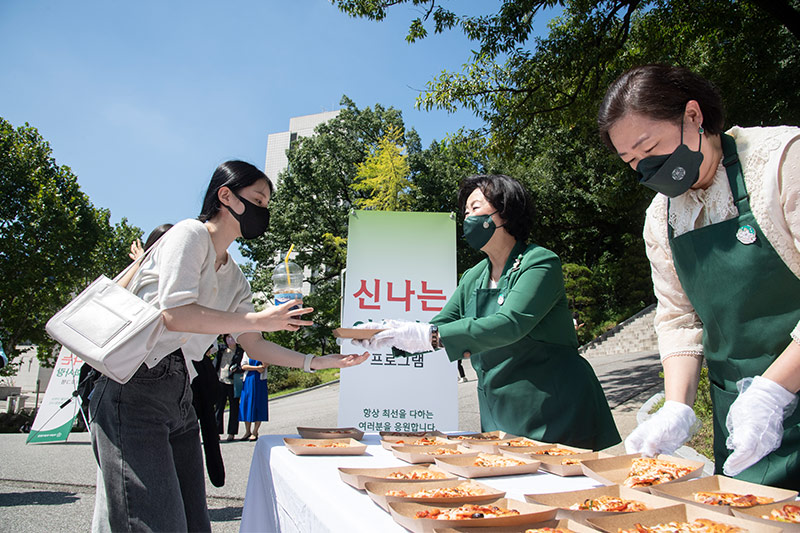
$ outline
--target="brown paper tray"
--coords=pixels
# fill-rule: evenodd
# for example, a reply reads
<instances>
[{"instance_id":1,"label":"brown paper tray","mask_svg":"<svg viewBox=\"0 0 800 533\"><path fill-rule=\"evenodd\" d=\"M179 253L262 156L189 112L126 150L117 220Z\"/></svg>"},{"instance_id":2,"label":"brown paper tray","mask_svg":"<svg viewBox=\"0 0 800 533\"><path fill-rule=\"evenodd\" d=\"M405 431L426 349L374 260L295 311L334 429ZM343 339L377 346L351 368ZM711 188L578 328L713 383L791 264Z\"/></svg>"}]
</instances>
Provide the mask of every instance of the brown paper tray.
<instances>
[{"instance_id":1,"label":"brown paper tray","mask_svg":"<svg viewBox=\"0 0 800 533\"><path fill-rule=\"evenodd\" d=\"M399 459L411 463L433 463L436 458L457 457L476 457L480 452L475 451L460 445L451 443L440 446L395 446L392 450L393 455ZM438 448L444 448L456 450L462 453L456 455L442 454L434 455L427 453Z\"/></svg>"},{"instance_id":2,"label":"brown paper tray","mask_svg":"<svg viewBox=\"0 0 800 533\"><path fill-rule=\"evenodd\" d=\"M351 438L356 440L360 440L364 437L364 432L354 427L342 428L325 428L303 427L297 427L297 431L301 438L308 439L324 439Z\"/></svg>"},{"instance_id":3,"label":"brown paper tray","mask_svg":"<svg viewBox=\"0 0 800 533\"><path fill-rule=\"evenodd\" d=\"M587 518L593 517L626 514L618 512L606 511L576 510L569 509L572 505L602 496L611 496L638 501L647 506L650 510L673 506L676 504L671 500L617 485L565 492L540 494L525 494L525 501L560 508L559 516L563 515L585 524Z\"/></svg>"},{"instance_id":4,"label":"brown paper tray","mask_svg":"<svg viewBox=\"0 0 800 533\"><path fill-rule=\"evenodd\" d=\"M527 455L534 459L551 458L557 458L559 461L565 458L575 457L576 455L588 453L592 453L592 450L588 449L574 447L558 444L544 444L544 445L532 447L528 447L518 452L519 453ZM570 455L548 455L540 452L543 452L553 449L575 452ZM509 453L507 452L515 453L515 450L500 448L501 453Z\"/></svg>"},{"instance_id":5,"label":"brown paper tray","mask_svg":"<svg viewBox=\"0 0 800 533\"><path fill-rule=\"evenodd\" d=\"M522 458L517 458L526 464L504 467L482 467L472 466L476 456L447 456L449 457L436 458L435 463L443 470L459 476L467 478L490 477L512 475L530 474L538 471L541 461Z\"/></svg>"},{"instance_id":6,"label":"brown paper tray","mask_svg":"<svg viewBox=\"0 0 800 533\"><path fill-rule=\"evenodd\" d=\"M618 484L623 486L625 480L628 476L633 459L640 457L640 454L627 455L583 461L582 468L584 475L606 485ZM686 459L665 455L660 455L656 458L693 468L687 475L671 481L660 484L674 483L680 480L694 479L702 474L703 463ZM649 487L637 487L636 490L641 490L649 493Z\"/></svg>"},{"instance_id":7,"label":"brown paper tray","mask_svg":"<svg viewBox=\"0 0 800 533\"><path fill-rule=\"evenodd\" d=\"M365 490L365 482L374 481L392 483L407 483L413 480L395 479L389 479L385 477L394 472L400 472L409 473L415 471L428 471L442 473L445 477L441 479L425 480L414 480L412 481L426 483L457 479L455 476L433 465L423 464L425 465L398 466L394 467L374 468L350 468L340 467L339 470L342 481L355 488L361 490Z\"/></svg>"},{"instance_id":8,"label":"brown paper tray","mask_svg":"<svg viewBox=\"0 0 800 533\"><path fill-rule=\"evenodd\" d=\"M361 455L365 453L367 445L359 442L354 439L306 439L284 438L284 443L288 449L297 455ZM331 448L307 446L310 444L322 445L336 442L342 442L347 444L347 447L341 447Z\"/></svg>"},{"instance_id":9,"label":"brown paper tray","mask_svg":"<svg viewBox=\"0 0 800 533\"><path fill-rule=\"evenodd\" d=\"M468 527L435 528L433 533L525 533L528 529L545 528L560 528L575 533L595 533L599 531L593 528L568 519L552 519L532 524L519 526L495 527L488 527L484 528Z\"/></svg>"},{"instance_id":10,"label":"brown paper tray","mask_svg":"<svg viewBox=\"0 0 800 533\"><path fill-rule=\"evenodd\" d=\"M459 479L454 479L445 481L431 482L407 482L403 483L365 482L365 489L372 500L388 512L388 502L414 502L428 505L472 503L499 499L505 497L505 492L493 488L478 482ZM402 490L410 494L423 490L456 487L465 484L484 490L484 494L472 496L428 498L420 497L415 498L408 496L387 496L386 492L392 490Z\"/></svg>"},{"instance_id":11,"label":"brown paper tray","mask_svg":"<svg viewBox=\"0 0 800 533\"><path fill-rule=\"evenodd\" d=\"M547 472L563 477L580 476L584 475L581 464L569 465L561 464L561 461L568 458L582 461L613 457L613 455L603 452L590 452L567 456L553 456L530 453L510 451L503 448L499 448L502 454L517 458L522 457L541 461L540 469Z\"/></svg>"},{"instance_id":12,"label":"brown paper tray","mask_svg":"<svg viewBox=\"0 0 800 533\"><path fill-rule=\"evenodd\" d=\"M699 518L704 518L732 526L736 526L752 533L780 533L781 527L755 525L751 521L685 504L680 504L655 510L636 513L629 513L613 516L591 518L587 520L590 525L603 531L617 533L619 528L633 528L638 522L644 526L650 526L674 521L681 522L693 521Z\"/></svg>"},{"instance_id":13,"label":"brown paper tray","mask_svg":"<svg viewBox=\"0 0 800 533\"><path fill-rule=\"evenodd\" d=\"M421 510L437 508L456 508L461 506L453 504L427 505L410 502L392 502L388 504L392 516L398 524L415 533L432 532L434 528L461 527L497 527L529 525L555 518L556 509L524 502L502 498L494 501L480 503L480 505L496 505L504 508L517 510L522 514L508 517L471 519L465 520L448 520L422 519L414 518L416 512Z\"/></svg>"},{"instance_id":14,"label":"brown paper tray","mask_svg":"<svg viewBox=\"0 0 800 533\"><path fill-rule=\"evenodd\" d=\"M800 524L790 523L770 520L761 518L762 515L769 514L772 509L781 508L788 503L789 504L800 505L800 502L776 502L776 503L748 508L731 508L733 516L749 520L762 525L782 528L786 533L796 533L800 532Z\"/></svg>"},{"instance_id":15,"label":"brown paper tray","mask_svg":"<svg viewBox=\"0 0 800 533\"><path fill-rule=\"evenodd\" d=\"M515 438L507 439L498 443L498 449L501 450L516 451L523 452L532 448L540 446L551 445L551 443L536 440L525 437L517 437ZM526 444L519 444L520 441L524 442Z\"/></svg>"},{"instance_id":16,"label":"brown paper tray","mask_svg":"<svg viewBox=\"0 0 800 533\"><path fill-rule=\"evenodd\" d=\"M464 440L463 444L475 449L483 452L496 454L505 449L513 449L522 451L540 447L547 444L523 437L516 437L514 438L504 439L492 441L470 440ZM511 446L508 444L515 441L524 441L531 444L528 446Z\"/></svg>"},{"instance_id":17,"label":"brown paper tray","mask_svg":"<svg viewBox=\"0 0 800 533\"><path fill-rule=\"evenodd\" d=\"M447 437L444 433L435 429L434 431L419 431L413 432L391 431L380 431L379 434L383 440L390 440L394 438L399 439L415 438L440 436L441 437Z\"/></svg>"},{"instance_id":18,"label":"brown paper tray","mask_svg":"<svg viewBox=\"0 0 800 533\"><path fill-rule=\"evenodd\" d=\"M457 444L440 436L431 435L424 437L386 437L381 440L382 447L390 451L397 446L432 446L455 445ZM435 445L421 445L411 444L423 438L435 439L436 443Z\"/></svg>"},{"instance_id":19,"label":"brown paper tray","mask_svg":"<svg viewBox=\"0 0 800 533\"><path fill-rule=\"evenodd\" d=\"M474 442L478 444L491 444L496 441L518 438L517 436L503 431L492 431L490 432L474 433L470 434L456 435L448 435L445 437L458 443L465 444Z\"/></svg>"},{"instance_id":20,"label":"brown paper tray","mask_svg":"<svg viewBox=\"0 0 800 533\"><path fill-rule=\"evenodd\" d=\"M665 485L652 486L650 492L656 495L713 510L730 515L733 508L729 506L719 506L695 502L693 493L703 491L717 491L752 495L771 498L776 502L794 501L798 495L797 491L771 487L739 480L718 475L678 482ZM753 506L757 508L764 506Z\"/></svg>"},{"instance_id":21,"label":"brown paper tray","mask_svg":"<svg viewBox=\"0 0 800 533\"><path fill-rule=\"evenodd\" d=\"M334 338L360 339L363 340L370 338L377 333L385 329L368 329L346 328L337 328L332 331Z\"/></svg>"}]
</instances>

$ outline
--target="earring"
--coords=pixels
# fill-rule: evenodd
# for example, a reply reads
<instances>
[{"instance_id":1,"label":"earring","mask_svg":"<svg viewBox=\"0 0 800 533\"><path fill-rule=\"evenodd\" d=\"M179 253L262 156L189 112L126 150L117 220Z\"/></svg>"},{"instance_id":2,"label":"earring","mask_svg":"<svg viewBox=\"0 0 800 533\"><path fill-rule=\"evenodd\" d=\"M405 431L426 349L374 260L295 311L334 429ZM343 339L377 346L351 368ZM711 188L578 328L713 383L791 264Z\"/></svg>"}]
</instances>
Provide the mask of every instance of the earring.
<instances>
[{"instance_id":1,"label":"earring","mask_svg":"<svg viewBox=\"0 0 800 533\"><path fill-rule=\"evenodd\" d=\"M704 129L701 125L699 128L699 134L704 134Z\"/></svg>"}]
</instances>

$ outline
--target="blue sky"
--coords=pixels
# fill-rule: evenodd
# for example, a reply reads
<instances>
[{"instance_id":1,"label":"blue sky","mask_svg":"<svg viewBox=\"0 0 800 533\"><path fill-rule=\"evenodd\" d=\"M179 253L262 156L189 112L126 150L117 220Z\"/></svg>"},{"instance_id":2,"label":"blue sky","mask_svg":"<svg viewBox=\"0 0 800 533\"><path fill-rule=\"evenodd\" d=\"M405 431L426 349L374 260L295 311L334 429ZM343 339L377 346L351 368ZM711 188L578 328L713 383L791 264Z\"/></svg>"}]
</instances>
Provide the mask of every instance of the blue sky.
<instances>
[{"instance_id":1,"label":"blue sky","mask_svg":"<svg viewBox=\"0 0 800 533\"><path fill-rule=\"evenodd\" d=\"M420 133L424 146L463 126L476 127L482 124L470 113L425 112L414 109L415 98L429 80L443 69L458 70L470 58L471 44L457 31L431 36L413 45L404 41L409 21L421 11L413 8L391 9L389 18L380 23L347 17L327 0L155 0L121 1L1 0L0 11L0 115L15 126L30 122L50 144L58 164L70 166L95 206L110 209L113 223L124 217L147 233L157 225L197 216L210 175L218 164L229 159L244 159L263 169L268 134L287 130L290 117L337 109L344 93L361 108L378 104L402 109L405 123ZM497 0L444 1L460 11L496 10Z\"/></svg>"}]
</instances>

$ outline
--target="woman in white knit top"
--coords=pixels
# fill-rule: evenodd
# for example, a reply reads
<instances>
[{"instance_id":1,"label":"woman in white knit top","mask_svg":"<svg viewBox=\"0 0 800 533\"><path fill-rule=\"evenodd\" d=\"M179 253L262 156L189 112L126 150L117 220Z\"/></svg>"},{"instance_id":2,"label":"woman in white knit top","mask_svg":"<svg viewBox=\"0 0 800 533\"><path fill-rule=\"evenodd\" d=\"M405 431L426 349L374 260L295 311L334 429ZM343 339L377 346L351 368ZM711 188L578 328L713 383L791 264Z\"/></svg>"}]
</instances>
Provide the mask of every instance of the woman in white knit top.
<instances>
[{"instance_id":1,"label":"woman in white knit top","mask_svg":"<svg viewBox=\"0 0 800 533\"><path fill-rule=\"evenodd\" d=\"M123 385L103 377L98 380L90 403L93 446L103 478L95 508L94 531L152 530L157 531L210 531L197 419L192 408L191 378L195 372L190 361L199 360L218 334L230 332L251 358L270 364L312 370L361 364L369 354L310 356L281 347L263 339L261 331L294 330L313 323L301 318L310 308L289 309L303 302L296 300L255 313L248 281L226 250L236 238L255 239L267 230L269 218L268 204L274 188L266 175L252 165L239 161L230 161L218 166L209 185L199 220L182 220L166 233L152 255L140 266L128 288L143 299L160 307L167 331L159 340L155 356L145 362L130 381Z\"/></svg>"},{"instance_id":2,"label":"woman in white knit top","mask_svg":"<svg viewBox=\"0 0 800 533\"><path fill-rule=\"evenodd\" d=\"M666 405L625 439L629 453L671 453L689 438L697 420L692 410L703 357L708 364L714 413L716 471L751 481L797 489L800 484L800 410L795 409L800 382L800 131L796 127L738 128L723 132L724 116L720 94L711 83L682 67L648 65L628 70L609 87L598 117L601 136L609 147L640 174L642 184L658 192L647 212L644 233L658 304L655 322L665 377Z\"/></svg>"}]
</instances>

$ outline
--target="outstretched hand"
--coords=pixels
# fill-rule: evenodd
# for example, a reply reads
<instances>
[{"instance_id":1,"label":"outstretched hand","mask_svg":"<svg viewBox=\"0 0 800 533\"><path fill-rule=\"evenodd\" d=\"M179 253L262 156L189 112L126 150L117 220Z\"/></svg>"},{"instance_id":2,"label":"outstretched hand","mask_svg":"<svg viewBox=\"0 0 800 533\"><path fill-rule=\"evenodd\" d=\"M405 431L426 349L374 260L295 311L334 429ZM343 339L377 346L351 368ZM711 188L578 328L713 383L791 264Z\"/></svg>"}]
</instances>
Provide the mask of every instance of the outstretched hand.
<instances>
[{"instance_id":1,"label":"outstretched hand","mask_svg":"<svg viewBox=\"0 0 800 533\"><path fill-rule=\"evenodd\" d=\"M409 353L423 353L432 351L431 324L407 321L386 320L379 323L370 322L357 325L355 329L383 329L370 338L362 340L354 339L352 343L372 351L385 350L394 347Z\"/></svg>"},{"instance_id":2,"label":"outstretched hand","mask_svg":"<svg viewBox=\"0 0 800 533\"><path fill-rule=\"evenodd\" d=\"M317 370L329 368L345 368L355 366L360 364L367 360L370 356L370 352L365 352L362 354L333 354L316 357L311 361L311 367L313 370Z\"/></svg>"},{"instance_id":3,"label":"outstretched hand","mask_svg":"<svg viewBox=\"0 0 800 533\"><path fill-rule=\"evenodd\" d=\"M285 330L288 331L298 331L300 327L313 325L313 321L301 319L302 315L312 312L315 309L308 307L299 307L293 310L292 307L298 306L302 306L302 299L294 299L280 305L271 307L255 314L256 324L260 331L268 332Z\"/></svg>"}]
</instances>

